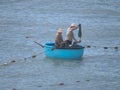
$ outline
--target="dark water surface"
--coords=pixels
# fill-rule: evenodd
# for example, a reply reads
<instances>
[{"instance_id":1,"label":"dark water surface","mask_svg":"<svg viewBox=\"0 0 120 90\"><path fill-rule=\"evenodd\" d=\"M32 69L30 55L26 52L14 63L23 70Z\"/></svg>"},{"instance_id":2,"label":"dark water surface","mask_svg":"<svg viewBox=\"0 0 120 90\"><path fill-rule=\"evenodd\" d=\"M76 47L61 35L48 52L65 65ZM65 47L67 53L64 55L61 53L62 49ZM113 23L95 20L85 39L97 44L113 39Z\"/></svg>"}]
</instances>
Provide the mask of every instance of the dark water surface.
<instances>
[{"instance_id":1,"label":"dark water surface","mask_svg":"<svg viewBox=\"0 0 120 90\"><path fill-rule=\"evenodd\" d=\"M10 90L14 89L21 90L119 90L120 88L120 0L73 0L75 1L67 0L24 0L0 0L0 90ZM90 48L85 48L84 57L80 60L53 60L45 57L43 52L43 48L42 48L25 37L31 37L41 43L49 42L54 41L55 35L58 28L61 27L63 30L63 36L65 36L65 32L69 25L74 22L78 24L81 23L82 25L82 30L83 34L82 39L83 44L91 46ZM75 34L77 38L77 33L75 33ZM107 47L107 49L104 48Z\"/></svg>"}]
</instances>

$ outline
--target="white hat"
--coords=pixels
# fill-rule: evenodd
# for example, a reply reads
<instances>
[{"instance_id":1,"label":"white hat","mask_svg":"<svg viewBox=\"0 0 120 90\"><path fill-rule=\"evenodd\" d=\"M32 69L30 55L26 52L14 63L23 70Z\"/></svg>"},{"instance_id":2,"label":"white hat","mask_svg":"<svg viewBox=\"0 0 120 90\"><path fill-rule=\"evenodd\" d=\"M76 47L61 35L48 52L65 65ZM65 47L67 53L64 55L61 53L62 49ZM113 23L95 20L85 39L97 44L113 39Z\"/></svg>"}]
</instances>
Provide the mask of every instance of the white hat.
<instances>
[{"instance_id":1,"label":"white hat","mask_svg":"<svg viewBox=\"0 0 120 90\"><path fill-rule=\"evenodd\" d=\"M78 26L74 23L73 23L69 26L76 26L74 27Z\"/></svg>"},{"instance_id":2,"label":"white hat","mask_svg":"<svg viewBox=\"0 0 120 90\"><path fill-rule=\"evenodd\" d=\"M62 29L60 27L57 32L62 32Z\"/></svg>"}]
</instances>

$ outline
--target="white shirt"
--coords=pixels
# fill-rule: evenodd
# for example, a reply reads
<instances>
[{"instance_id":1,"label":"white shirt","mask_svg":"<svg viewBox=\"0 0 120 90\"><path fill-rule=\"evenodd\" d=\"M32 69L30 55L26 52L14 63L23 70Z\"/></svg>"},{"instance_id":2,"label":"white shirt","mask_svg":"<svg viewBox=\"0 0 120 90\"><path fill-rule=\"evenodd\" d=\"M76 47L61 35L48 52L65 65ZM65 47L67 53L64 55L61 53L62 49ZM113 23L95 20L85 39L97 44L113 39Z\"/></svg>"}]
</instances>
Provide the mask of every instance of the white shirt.
<instances>
[{"instance_id":1,"label":"white shirt","mask_svg":"<svg viewBox=\"0 0 120 90\"><path fill-rule=\"evenodd\" d=\"M71 28L70 27L67 29L66 36L66 40L72 41L74 39L76 41L77 41L74 36L73 30L77 29L79 27Z\"/></svg>"}]
</instances>

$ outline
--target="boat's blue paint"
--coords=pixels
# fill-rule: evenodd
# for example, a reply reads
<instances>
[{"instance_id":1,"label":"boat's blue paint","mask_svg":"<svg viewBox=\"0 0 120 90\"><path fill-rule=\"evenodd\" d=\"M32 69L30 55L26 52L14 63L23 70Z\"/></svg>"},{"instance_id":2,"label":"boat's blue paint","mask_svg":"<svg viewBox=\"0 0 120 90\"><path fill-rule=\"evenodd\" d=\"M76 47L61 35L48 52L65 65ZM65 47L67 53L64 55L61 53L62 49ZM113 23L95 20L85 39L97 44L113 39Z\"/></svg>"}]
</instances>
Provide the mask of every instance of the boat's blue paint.
<instances>
[{"instance_id":1,"label":"boat's blue paint","mask_svg":"<svg viewBox=\"0 0 120 90\"><path fill-rule=\"evenodd\" d=\"M65 59L79 59L83 56L84 50L84 48L72 49L58 49L50 50L53 48L54 44L55 43L45 43L44 46L44 52L46 56L46 57L51 58Z\"/></svg>"}]
</instances>

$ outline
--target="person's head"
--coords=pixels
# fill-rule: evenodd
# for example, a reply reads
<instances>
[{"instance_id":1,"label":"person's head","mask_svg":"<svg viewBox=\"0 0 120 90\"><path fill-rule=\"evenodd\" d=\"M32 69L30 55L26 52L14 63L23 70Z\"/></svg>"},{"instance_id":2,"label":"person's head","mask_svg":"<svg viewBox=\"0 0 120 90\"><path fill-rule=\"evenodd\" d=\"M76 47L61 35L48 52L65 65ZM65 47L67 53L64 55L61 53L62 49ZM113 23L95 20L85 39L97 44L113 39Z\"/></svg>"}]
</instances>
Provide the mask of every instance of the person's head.
<instances>
[{"instance_id":1,"label":"person's head","mask_svg":"<svg viewBox=\"0 0 120 90\"><path fill-rule=\"evenodd\" d=\"M62 34L62 29L60 27L57 32L58 34Z\"/></svg>"},{"instance_id":2,"label":"person's head","mask_svg":"<svg viewBox=\"0 0 120 90\"><path fill-rule=\"evenodd\" d=\"M71 27L74 31L77 27L78 26L74 23L73 23L70 25L70 29Z\"/></svg>"}]
</instances>

